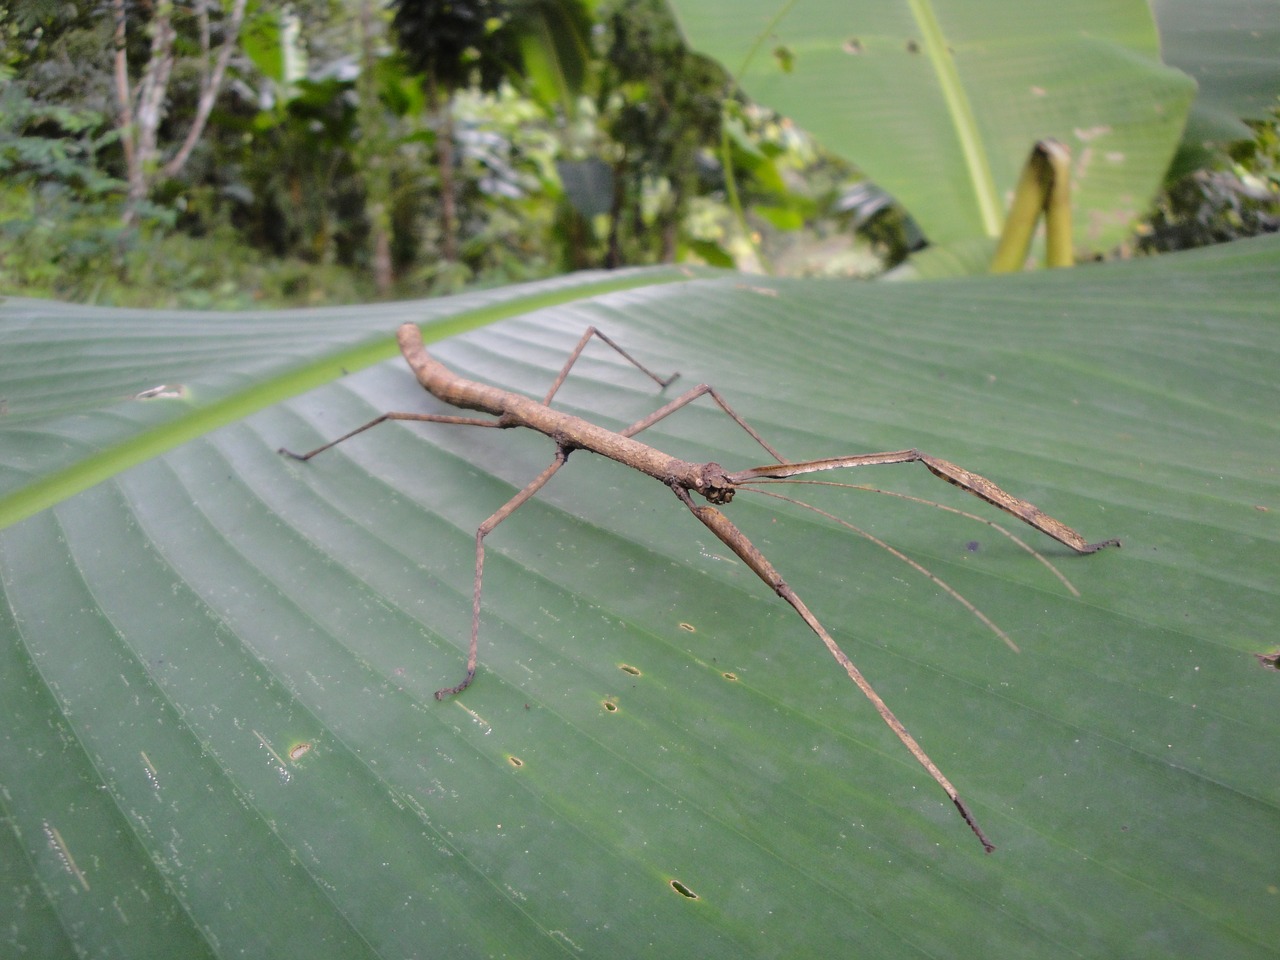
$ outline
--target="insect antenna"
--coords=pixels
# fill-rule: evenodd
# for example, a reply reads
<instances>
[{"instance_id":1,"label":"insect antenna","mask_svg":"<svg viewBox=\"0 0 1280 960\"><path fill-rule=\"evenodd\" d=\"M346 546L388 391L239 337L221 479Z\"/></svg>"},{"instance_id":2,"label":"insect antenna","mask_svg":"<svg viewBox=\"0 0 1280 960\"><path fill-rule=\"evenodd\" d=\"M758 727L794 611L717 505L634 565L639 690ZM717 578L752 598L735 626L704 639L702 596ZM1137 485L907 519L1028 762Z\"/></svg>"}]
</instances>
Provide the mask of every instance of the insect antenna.
<instances>
[{"instance_id":1,"label":"insect antenna","mask_svg":"<svg viewBox=\"0 0 1280 960\"><path fill-rule=\"evenodd\" d=\"M1066 576L1045 556L1001 524L990 519L943 503L912 495L863 484L850 484L837 481L797 479L777 480L771 478L750 481L754 483L777 483L781 482L800 483L837 487L891 496L938 509L984 524L994 529L1035 559L1055 576L1074 597L1081 597L1080 592ZM749 490L753 488L744 485L740 489Z\"/></svg>"},{"instance_id":2,"label":"insect antenna","mask_svg":"<svg viewBox=\"0 0 1280 960\"><path fill-rule=\"evenodd\" d=\"M921 564L869 532L838 516L804 501L779 493L743 485L739 489L791 503L820 515L837 523L883 549L935 583L981 622L1015 652L1022 652L1004 630L957 590ZM768 481L781 482L814 483L833 486L854 486L830 481Z\"/></svg>"}]
</instances>

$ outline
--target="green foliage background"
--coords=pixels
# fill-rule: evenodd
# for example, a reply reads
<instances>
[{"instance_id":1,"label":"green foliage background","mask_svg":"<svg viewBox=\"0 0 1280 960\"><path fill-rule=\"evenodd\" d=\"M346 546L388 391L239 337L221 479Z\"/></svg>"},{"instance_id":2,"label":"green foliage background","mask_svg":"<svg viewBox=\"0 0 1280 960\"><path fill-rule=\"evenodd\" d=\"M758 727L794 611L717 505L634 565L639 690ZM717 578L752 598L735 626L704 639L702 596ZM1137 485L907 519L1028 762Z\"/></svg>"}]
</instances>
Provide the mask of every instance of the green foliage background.
<instances>
[{"instance_id":1,"label":"green foliage background","mask_svg":"<svg viewBox=\"0 0 1280 960\"><path fill-rule=\"evenodd\" d=\"M1166 250L1274 230L1280 216L1274 116L1280 12L1275 0L1233 0L1207 23L1201 4L1167 0L1150 8L1141 0L1021 5L1015 17L995 5L912 3L853 5L846 15L811 3L673 4L697 53L686 47L666 5L658 0L542 0L510 6L484 61L487 82L503 64L507 83L488 95L464 85L452 100L458 257L443 257L438 125L422 81L396 47L386 4L364 0L343 7L317 2L252 7L226 92L182 175L156 184L138 229L121 224L125 169L115 117L112 18L68 3L1 8L0 290L105 304L218 308L370 301L518 282L577 268L689 260L792 275L872 275L898 263L926 237L935 247L919 274L981 269L1017 171L1037 138L1054 135L1076 150L1077 241L1082 256L1125 254L1178 145L1152 224L1139 229L1143 249ZM174 151L194 108L200 70L196 20L181 6L175 22L183 39L161 133L165 156ZM135 85L148 59L147 10L130 7L129 63ZM1199 85L1188 130L1177 143L1191 92L1190 75ZM737 81L764 106L745 102Z\"/></svg>"}]
</instances>

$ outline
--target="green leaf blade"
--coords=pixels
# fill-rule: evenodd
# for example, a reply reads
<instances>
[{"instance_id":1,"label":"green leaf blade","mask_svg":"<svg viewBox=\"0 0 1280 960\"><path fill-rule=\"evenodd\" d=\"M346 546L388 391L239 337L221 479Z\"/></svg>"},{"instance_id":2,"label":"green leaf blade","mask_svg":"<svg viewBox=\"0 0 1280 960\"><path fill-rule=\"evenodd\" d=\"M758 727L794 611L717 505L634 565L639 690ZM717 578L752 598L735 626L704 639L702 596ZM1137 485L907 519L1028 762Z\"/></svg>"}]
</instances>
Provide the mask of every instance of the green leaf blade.
<instances>
[{"instance_id":1,"label":"green leaf blade","mask_svg":"<svg viewBox=\"0 0 1280 960\"><path fill-rule=\"evenodd\" d=\"M657 483L584 451L488 539L478 681L458 700L437 703L432 691L459 678L466 659L475 527L551 460L552 444L536 434L424 424L388 424L302 465L273 452L331 437L385 409L436 410L398 359L374 365L175 447L0 532L1 799L5 816L4 929L49 953L174 946L190 954L365 955L773 955L1270 956L1280 932L1274 909L1280 794L1266 753L1277 716L1276 677L1252 656L1273 649L1280 508L1273 384L1279 244L1270 238L1190 255L1023 276L905 285L767 281L733 275L619 292L512 318L430 348L460 373L540 397L585 325L596 323L656 370L711 383L789 458L918 447L980 471L1093 537L1122 536L1123 549L1078 558L1030 533L1023 535L1079 589L1079 598L1024 551L975 520L859 490L793 488L928 567L1004 628L1023 651L1016 655L945 593L872 543L820 517L743 493L725 508L811 606L972 806L999 849L985 857L950 805L794 614ZM557 396L557 407L617 428L638 420L667 397L616 355L591 347ZM768 458L712 405L695 404L644 432L646 441L677 456L744 467ZM901 467L848 477L1004 520L922 470ZM56 827L88 890L44 831ZM157 373L135 340L136 376ZM31 932L52 918L60 931L42 942Z\"/></svg>"},{"instance_id":2,"label":"green leaf blade","mask_svg":"<svg viewBox=\"0 0 1280 960\"><path fill-rule=\"evenodd\" d=\"M281 313L240 314L238 321L195 311L167 315L152 311L107 310L9 298L5 333L9 342L0 369L10 387L0 433L10 443L11 459L1 474L0 529L178 444L293 395L392 356L396 345L385 333L407 320L432 326L428 339L442 337L520 312L626 287L685 279L687 274L665 271L621 271L605 281L590 273L443 300L364 306L353 323L352 311L332 308L290 312L286 323L273 322ZM66 332L53 344L43 337L42 325L54 323ZM138 364L134 344L148 344L148 364ZM185 320L181 339L170 334L174 315ZM358 325L365 335L353 343L350 333ZM64 374L55 381L47 372L57 366Z\"/></svg>"},{"instance_id":3,"label":"green leaf blade","mask_svg":"<svg viewBox=\"0 0 1280 960\"><path fill-rule=\"evenodd\" d=\"M690 44L732 67L746 60L737 78L750 97L788 116L832 150L850 160L906 207L933 244L948 245L997 235L1019 171L1035 142L1051 136L1066 145L1073 155L1075 240L1081 251L1107 250L1121 241L1158 186L1178 142L1196 85L1185 75L1161 64L1154 22L1146 3L1087 0L1055 4L980 4L917 0L823 8L810 4L777 5L769 0L730 4L676 1L673 5ZM780 44L792 53L794 67L786 72L761 52L748 56L748 50Z\"/></svg>"}]
</instances>

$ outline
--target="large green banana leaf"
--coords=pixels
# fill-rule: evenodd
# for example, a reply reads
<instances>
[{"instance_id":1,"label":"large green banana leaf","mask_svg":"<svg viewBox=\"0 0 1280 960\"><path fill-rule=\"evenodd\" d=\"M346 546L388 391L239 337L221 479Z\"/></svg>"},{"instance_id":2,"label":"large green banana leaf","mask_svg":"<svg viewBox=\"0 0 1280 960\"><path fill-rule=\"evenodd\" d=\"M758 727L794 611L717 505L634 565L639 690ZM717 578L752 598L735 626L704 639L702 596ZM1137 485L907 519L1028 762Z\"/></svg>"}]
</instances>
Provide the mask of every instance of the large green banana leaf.
<instances>
[{"instance_id":1,"label":"large green banana leaf","mask_svg":"<svg viewBox=\"0 0 1280 960\"><path fill-rule=\"evenodd\" d=\"M1073 156L1072 194L1076 245L1084 251L1108 250L1127 237L1133 221L1145 211L1177 146L1196 87L1191 78L1161 63L1156 29L1146 0L865 0L835 3L816 0L669 0L691 45L722 62L753 99L787 115L831 150L852 161L905 206L934 244L949 245L998 235L1021 168L1037 140L1052 136L1069 147Z\"/></svg>"},{"instance_id":2,"label":"large green banana leaf","mask_svg":"<svg viewBox=\"0 0 1280 960\"><path fill-rule=\"evenodd\" d=\"M14 493L0 544L0 955L30 957L287 957L1274 956L1280 939L1280 781L1272 747L1280 718L1280 673L1253 655L1275 653L1280 546L1280 242L1274 237L1191 254L1032 275L895 285L632 274L613 292L597 277L422 304L223 316L97 310L13 300L0 307L0 452L11 491L43 475L51 503ZM918 447L984 473L1093 538L1121 536L1124 548L1077 558L1033 531L1017 531L1079 591L986 524L919 503L848 489L794 487L929 569L1000 626L1022 651L1016 654L939 586L873 543L817 515L743 493L726 508L826 624L964 796L998 848L990 857L801 621L658 483L584 452L489 538L479 679L460 699L437 703L431 692L459 678L466 654L475 527L552 459L550 442L535 433L387 424L303 465L274 452L318 444L387 409L441 411L396 358L357 370L372 355L391 356L394 323L417 316L434 335L497 314L509 319L431 346L463 374L540 396L584 326L598 324L654 369L710 382L789 458ZM658 389L614 353L592 346L556 400L561 408L619 427L656 408ZM701 401L642 434L669 453L744 467L768 458L712 404ZM915 467L880 467L849 477L997 519L1007 518ZM163 383L179 397L133 398Z\"/></svg>"},{"instance_id":3,"label":"large green banana leaf","mask_svg":"<svg viewBox=\"0 0 1280 960\"><path fill-rule=\"evenodd\" d=\"M1198 89L1185 137L1195 145L1212 140L1251 139L1254 135L1241 119L1261 120L1270 116L1280 103L1280 0L1215 0L1211 5L1197 0L1151 0L1161 39L1162 56L1167 63L1185 71L1197 81Z\"/></svg>"}]
</instances>

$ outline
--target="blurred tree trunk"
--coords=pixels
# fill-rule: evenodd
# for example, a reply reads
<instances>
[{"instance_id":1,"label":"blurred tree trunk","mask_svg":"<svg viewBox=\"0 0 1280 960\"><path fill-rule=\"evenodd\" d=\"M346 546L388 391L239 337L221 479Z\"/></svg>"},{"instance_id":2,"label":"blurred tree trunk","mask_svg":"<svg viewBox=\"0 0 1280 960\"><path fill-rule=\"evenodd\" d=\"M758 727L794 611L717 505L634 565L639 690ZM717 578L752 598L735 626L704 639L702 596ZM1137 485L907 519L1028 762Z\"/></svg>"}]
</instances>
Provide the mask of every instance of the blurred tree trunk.
<instances>
[{"instance_id":1,"label":"blurred tree trunk","mask_svg":"<svg viewBox=\"0 0 1280 960\"><path fill-rule=\"evenodd\" d=\"M609 214L609 230L604 265L606 269L616 269L624 265L624 256L621 243L621 230L626 208L627 181L627 159L624 146L623 157L614 165L613 188Z\"/></svg>"},{"instance_id":2,"label":"blurred tree trunk","mask_svg":"<svg viewBox=\"0 0 1280 960\"><path fill-rule=\"evenodd\" d=\"M136 88L131 90L127 54L128 29L125 0L111 0L114 17L114 73L117 120L127 170L128 194L123 218L126 224L136 223L140 207L160 178L178 176L203 132L221 87L244 17L247 0L235 0L223 25L221 46L215 60L212 55L209 0L195 0L200 46L200 92L195 113L183 142L167 163L160 163L159 128L164 116L170 81L176 58L175 43L177 33L173 23L174 3L170 0L155 0L148 29L151 41L147 62Z\"/></svg>"},{"instance_id":3,"label":"blurred tree trunk","mask_svg":"<svg viewBox=\"0 0 1280 960\"><path fill-rule=\"evenodd\" d=\"M428 73L426 88L428 107L435 120L436 150L440 181L440 211L441 251L444 260L451 263L458 261L457 219L454 168L454 134L451 109L451 95L442 96L435 75Z\"/></svg>"},{"instance_id":4,"label":"blurred tree trunk","mask_svg":"<svg viewBox=\"0 0 1280 960\"><path fill-rule=\"evenodd\" d=\"M359 12L361 39L361 68L357 86L360 138L353 152L364 182L366 201L366 213L370 226L370 257L376 288L380 296L387 297L391 294L394 278L391 250L391 182L387 159L392 149L388 132L387 114L378 97L377 64L375 44L382 32L374 7L376 0L362 0Z\"/></svg>"},{"instance_id":5,"label":"blurred tree trunk","mask_svg":"<svg viewBox=\"0 0 1280 960\"><path fill-rule=\"evenodd\" d=\"M422 75L427 105L435 125L436 151L440 180L441 255L448 262L458 261L458 225L455 179L454 136L451 106L453 91L475 85L486 92L498 89L517 59L506 45L506 32L502 29L510 12L507 0L394 0L393 25L399 37L399 45L412 69Z\"/></svg>"}]
</instances>

